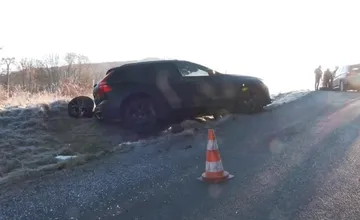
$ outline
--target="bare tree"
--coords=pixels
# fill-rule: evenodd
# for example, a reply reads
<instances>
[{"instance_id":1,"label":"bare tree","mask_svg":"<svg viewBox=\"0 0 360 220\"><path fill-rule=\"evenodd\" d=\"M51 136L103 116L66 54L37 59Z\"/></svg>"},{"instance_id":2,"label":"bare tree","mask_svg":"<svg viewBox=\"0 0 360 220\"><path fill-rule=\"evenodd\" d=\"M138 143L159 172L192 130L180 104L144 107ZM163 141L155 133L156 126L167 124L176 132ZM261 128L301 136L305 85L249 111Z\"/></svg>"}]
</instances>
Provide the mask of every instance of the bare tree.
<instances>
[{"instance_id":1,"label":"bare tree","mask_svg":"<svg viewBox=\"0 0 360 220\"><path fill-rule=\"evenodd\" d=\"M72 83L73 82L77 82L80 80L84 78L84 74L85 74L89 75L90 67L89 62L90 64L90 61L88 57L84 55L71 52L66 54L64 59L67 64L66 75L67 78L71 78Z\"/></svg>"},{"instance_id":2,"label":"bare tree","mask_svg":"<svg viewBox=\"0 0 360 220\"><path fill-rule=\"evenodd\" d=\"M34 73L36 72L35 67L36 64L34 60L32 59L22 58L18 63L18 68L20 71L21 76L22 80L22 86L32 92L34 87L33 82L34 84ZM28 85L27 83L28 81Z\"/></svg>"},{"instance_id":3,"label":"bare tree","mask_svg":"<svg viewBox=\"0 0 360 220\"><path fill-rule=\"evenodd\" d=\"M24 58L15 64L18 70L19 71L11 71L12 65L16 62L10 58L2 59L0 58L0 65L3 65L4 75L0 75L1 84L7 84L9 93L11 96L11 90L13 86L18 86L32 93L43 91L60 92L69 90L70 91L86 91L92 88L92 82L96 77L93 75L98 72L101 77L108 66L101 66L100 69L97 65L91 64L88 57L81 54L73 53L69 53L60 61L58 54L51 54L39 60L28 58ZM65 61L65 66L59 66Z\"/></svg>"},{"instance_id":4,"label":"bare tree","mask_svg":"<svg viewBox=\"0 0 360 220\"><path fill-rule=\"evenodd\" d=\"M72 52L66 54L64 59L67 65L67 67L65 73L65 78L67 78L75 74L74 65L76 64L77 54Z\"/></svg>"},{"instance_id":5,"label":"bare tree","mask_svg":"<svg viewBox=\"0 0 360 220\"><path fill-rule=\"evenodd\" d=\"M10 97L10 71L11 65L15 63L15 58L13 57L9 57L7 58L3 58L1 59L2 63L6 65L6 69L7 81L7 96Z\"/></svg>"},{"instance_id":6,"label":"bare tree","mask_svg":"<svg viewBox=\"0 0 360 220\"><path fill-rule=\"evenodd\" d=\"M49 54L42 60L38 60L37 63L37 67L41 70L39 71L46 75L46 77L44 77L40 80L44 83L41 84L45 84L49 85L47 87L51 89L53 89L54 85L58 82L60 78L59 55L57 54Z\"/></svg>"}]
</instances>

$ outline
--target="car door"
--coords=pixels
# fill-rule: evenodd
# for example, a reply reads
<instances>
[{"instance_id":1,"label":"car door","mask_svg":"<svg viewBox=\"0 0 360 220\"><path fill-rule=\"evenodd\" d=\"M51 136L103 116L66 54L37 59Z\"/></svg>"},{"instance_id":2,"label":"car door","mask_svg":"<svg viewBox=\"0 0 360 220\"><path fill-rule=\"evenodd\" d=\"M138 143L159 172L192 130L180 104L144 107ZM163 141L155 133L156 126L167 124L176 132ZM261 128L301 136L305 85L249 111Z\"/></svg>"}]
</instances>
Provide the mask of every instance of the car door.
<instances>
[{"instance_id":1,"label":"car door","mask_svg":"<svg viewBox=\"0 0 360 220\"><path fill-rule=\"evenodd\" d=\"M212 107L217 106L222 97L220 91L219 92L220 87L218 82L222 78L210 74L210 69L207 68L198 64L186 61L177 61L173 63L175 64L182 77L181 81L183 86L186 88L189 86L193 92L190 94L186 94L190 104L194 107Z\"/></svg>"},{"instance_id":2,"label":"car door","mask_svg":"<svg viewBox=\"0 0 360 220\"><path fill-rule=\"evenodd\" d=\"M197 87L195 81L187 80L183 78L181 74L173 63L169 61L170 62L164 62L158 63L154 66L156 73L156 81L157 87L161 92L165 98L172 108L176 109L185 108L192 108L194 105L192 98L198 96L197 91Z\"/></svg>"},{"instance_id":3,"label":"car door","mask_svg":"<svg viewBox=\"0 0 360 220\"><path fill-rule=\"evenodd\" d=\"M343 79L345 77L344 74L346 71L345 69L347 68L344 66L343 66L339 68L335 74L335 76L333 82L333 86L334 88L338 88L340 87L340 83L341 79Z\"/></svg>"}]
</instances>

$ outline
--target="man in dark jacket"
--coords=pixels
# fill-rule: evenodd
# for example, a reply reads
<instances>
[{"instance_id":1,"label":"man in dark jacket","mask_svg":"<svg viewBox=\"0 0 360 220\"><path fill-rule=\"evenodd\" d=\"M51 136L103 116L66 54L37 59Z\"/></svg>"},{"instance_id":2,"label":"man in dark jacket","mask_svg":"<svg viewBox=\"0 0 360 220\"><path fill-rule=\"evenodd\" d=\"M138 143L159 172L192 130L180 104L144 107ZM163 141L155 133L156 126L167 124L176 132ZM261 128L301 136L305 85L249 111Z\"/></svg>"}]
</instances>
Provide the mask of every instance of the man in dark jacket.
<instances>
[{"instance_id":1,"label":"man in dark jacket","mask_svg":"<svg viewBox=\"0 0 360 220\"><path fill-rule=\"evenodd\" d=\"M319 65L319 67L314 70L315 76L315 90L318 90L319 89L319 85L322 74L323 74L321 70L321 65Z\"/></svg>"},{"instance_id":2,"label":"man in dark jacket","mask_svg":"<svg viewBox=\"0 0 360 220\"><path fill-rule=\"evenodd\" d=\"M323 80L323 87L326 88L330 88L330 84L332 76L332 74L330 70L329 69L328 67L324 73Z\"/></svg>"}]
</instances>

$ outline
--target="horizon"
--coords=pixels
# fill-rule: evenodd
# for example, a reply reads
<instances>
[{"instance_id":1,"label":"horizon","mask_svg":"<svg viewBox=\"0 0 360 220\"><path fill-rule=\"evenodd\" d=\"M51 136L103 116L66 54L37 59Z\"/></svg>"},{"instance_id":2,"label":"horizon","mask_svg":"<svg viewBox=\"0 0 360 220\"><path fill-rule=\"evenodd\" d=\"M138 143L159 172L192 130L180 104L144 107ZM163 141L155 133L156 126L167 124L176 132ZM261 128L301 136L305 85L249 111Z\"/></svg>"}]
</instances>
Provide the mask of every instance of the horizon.
<instances>
[{"instance_id":1,"label":"horizon","mask_svg":"<svg viewBox=\"0 0 360 220\"><path fill-rule=\"evenodd\" d=\"M104 0L99 5L97 1L80 1L72 2L68 0L50 2L42 0L27 1L23 0L15 0L2 3L7 10L0 14L0 20L10 20L3 24L3 30L8 30L7 34L0 35L0 57L14 57L18 60L25 57L39 59L48 54L57 54L61 56L68 52L76 52L89 57L90 61L94 63L139 60L150 57L181 59L198 63L219 71L235 74L258 76L266 81L271 91L282 92L303 89L313 89L314 77L314 70L319 64L324 69L328 68L333 69L335 65L339 65L359 62L356 52L360 45L358 41L360 33L354 29L356 25L356 10L359 3L352 1L337 2L320 0L315 2L310 1L292 2L277 0L269 2L262 0L252 2L240 1L207 2L203 1L191 2L187 0L175 4L162 0L145 1L127 0L118 1Z\"/></svg>"}]
</instances>

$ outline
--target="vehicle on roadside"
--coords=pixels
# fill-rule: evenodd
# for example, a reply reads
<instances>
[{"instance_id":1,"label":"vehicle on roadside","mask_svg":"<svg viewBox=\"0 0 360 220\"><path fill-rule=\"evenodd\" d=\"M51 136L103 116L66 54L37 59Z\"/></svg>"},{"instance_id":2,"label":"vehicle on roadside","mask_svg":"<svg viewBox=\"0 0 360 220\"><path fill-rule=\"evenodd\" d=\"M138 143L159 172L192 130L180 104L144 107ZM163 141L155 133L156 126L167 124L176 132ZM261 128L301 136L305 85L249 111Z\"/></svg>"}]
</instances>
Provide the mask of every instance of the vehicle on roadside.
<instances>
[{"instance_id":1,"label":"vehicle on roadside","mask_svg":"<svg viewBox=\"0 0 360 220\"><path fill-rule=\"evenodd\" d=\"M160 126L178 122L201 115L214 114L218 111L224 109L232 113L239 113L244 112L251 113L261 111L263 107L272 102L271 101L268 89L261 79L255 77L238 75L222 74L209 68L196 63L180 60L162 60L158 61L150 61L127 64L117 67L108 70L104 78L94 85L93 93L95 105L94 115L98 119L106 121L121 121L122 125L127 128L139 132L149 132Z\"/></svg>"},{"instance_id":2,"label":"vehicle on roadside","mask_svg":"<svg viewBox=\"0 0 360 220\"><path fill-rule=\"evenodd\" d=\"M332 86L333 88L341 91L354 90L360 91L360 64L356 64L352 65L348 65L340 66L338 70L336 72L334 77Z\"/></svg>"}]
</instances>

